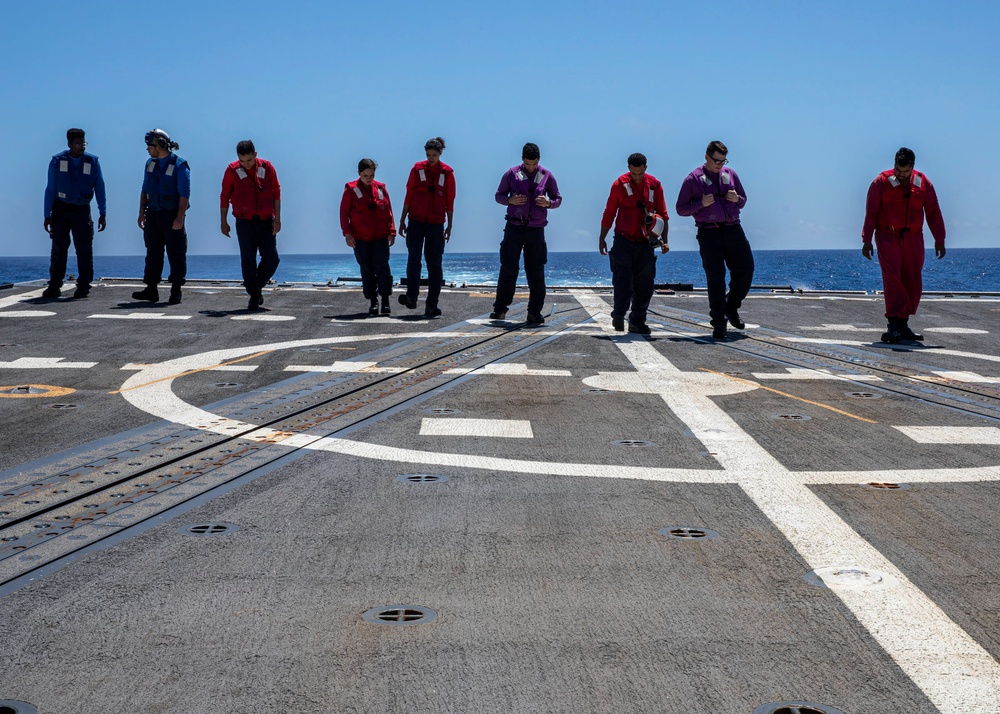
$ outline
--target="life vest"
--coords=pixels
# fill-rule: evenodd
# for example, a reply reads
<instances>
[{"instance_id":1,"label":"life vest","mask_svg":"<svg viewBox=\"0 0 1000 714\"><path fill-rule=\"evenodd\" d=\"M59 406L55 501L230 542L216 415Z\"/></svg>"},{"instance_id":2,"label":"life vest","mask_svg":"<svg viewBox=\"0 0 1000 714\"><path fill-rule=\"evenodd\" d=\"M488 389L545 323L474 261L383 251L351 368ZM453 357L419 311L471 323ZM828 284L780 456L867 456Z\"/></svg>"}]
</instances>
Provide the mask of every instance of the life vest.
<instances>
[{"instance_id":1,"label":"life vest","mask_svg":"<svg viewBox=\"0 0 1000 714\"><path fill-rule=\"evenodd\" d=\"M144 183L148 204L152 210L175 210L178 206L178 174L188 162L171 152L163 169L159 170L160 159L151 158L146 161L146 175Z\"/></svg>"},{"instance_id":2,"label":"life vest","mask_svg":"<svg viewBox=\"0 0 1000 714\"><path fill-rule=\"evenodd\" d=\"M57 163L55 186L55 198L61 202L77 204L87 204L93 199L96 182L96 173L93 169L96 158L88 154L83 154L80 169L76 170L72 167L73 160L68 150L53 157L53 162Z\"/></svg>"},{"instance_id":3,"label":"life vest","mask_svg":"<svg viewBox=\"0 0 1000 714\"><path fill-rule=\"evenodd\" d=\"M924 175L914 170L908 183L901 182L895 175L893 170L888 170L881 173L880 209L876 220L876 227L881 230L899 233L904 229L912 233L922 233L924 219L924 206L926 198L926 179Z\"/></svg>"},{"instance_id":4,"label":"life vest","mask_svg":"<svg viewBox=\"0 0 1000 714\"><path fill-rule=\"evenodd\" d=\"M414 165L413 174L414 181L408 181L406 202L409 207L409 215L416 220L433 224L444 224L447 213L451 210L454 196L453 183L449 184L449 175L453 174L452 168L442 162L438 162L437 177L432 180L433 173L425 160Z\"/></svg>"},{"instance_id":5,"label":"life vest","mask_svg":"<svg viewBox=\"0 0 1000 714\"><path fill-rule=\"evenodd\" d=\"M232 163L229 167L236 177L230 199L235 217L243 219L251 219L255 217L266 220L273 218L275 211L274 205L276 198L275 193L276 174L272 166L264 160L258 158L256 170L251 172L246 171L238 161Z\"/></svg>"},{"instance_id":6,"label":"life vest","mask_svg":"<svg viewBox=\"0 0 1000 714\"><path fill-rule=\"evenodd\" d=\"M353 235L358 240L369 241L395 235L395 225L388 193L383 183L373 181L370 194L361 187L359 179L345 184L345 196L341 208L341 222L344 233Z\"/></svg>"}]
</instances>

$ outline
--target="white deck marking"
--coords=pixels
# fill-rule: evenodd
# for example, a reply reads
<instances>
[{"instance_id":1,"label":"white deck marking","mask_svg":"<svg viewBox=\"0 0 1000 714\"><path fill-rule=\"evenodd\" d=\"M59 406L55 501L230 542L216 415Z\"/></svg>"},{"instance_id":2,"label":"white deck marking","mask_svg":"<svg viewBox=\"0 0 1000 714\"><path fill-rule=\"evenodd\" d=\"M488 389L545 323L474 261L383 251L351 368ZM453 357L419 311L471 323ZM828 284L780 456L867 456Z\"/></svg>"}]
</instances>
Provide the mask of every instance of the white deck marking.
<instances>
[{"instance_id":1,"label":"white deck marking","mask_svg":"<svg viewBox=\"0 0 1000 714\"><path fill-rule=\"evenodd\" d=\"M383 461L523 473L652 480L669 482L738 484L780 531L812 569L833 566L861 568L885 573L897 583L895 587L872 590L832 590L873 637L943 714L993 713L1000 698L1000 665L886 558L854 531L806 486L821 483L856 483L869 480L897 482L971 482L1000 480L1000 469L995 466L953 469L816 472L790 472L738 426L710 397L755 389L749 385L705 372L680 372L642 336L612 333L609 317L599 314L608 307L597 295L573 292L634 365L636 373L602 373L591 379L631 391L660 394L668 406L717 457L722 469L686 469L520 460L461 453L440 453L305 434L293 435L259 427L248 438L275 441L287 447L309 448ZM252 424L215 415L180 400L171 389L172 376L260 352L324 345L398 339L398 334L332 337L242 347L191 355L152 365L126 379L121 395L135 406L161 418L219 434L254 429ZM408 338L466 337L458 331L408 334Z\"/></svg>"},{"instance_id":2,"label":"white deck marking","mask_svg":"<svg viewBox=\"0 0 1000 714\"><path fill-rule=\"evenodd\" d=\"M494 438L533 438L533 432L529 421L520 420L481 419L467 418L423 418L419 432L420 436L464 436Z\"/></svg>"},{"instance_id":3,"label":"white deck marking","mask_svg":"<svg viewBox=\"0 0 1000 714\"><path fill-rule=\"evenodd\" d=\"M822 324L818 326L798 326L798 329L805 331L827 331L850 332L876 332L880 333L884 331L882 328L877 328L869 324L853 325L855 324Z\"/></svg>"},{"instance_id":4,"label":"white deck marking","mask_svg":"<svg viewBox=\"0 0 1000 714\"><path fill-rule=\"evenodd\" d=\"M444 374L494 375L501 376L534 376L557 377L569 377L573 374L567 370L529 369L525 363L500 363L498 364L487 364L482 367L473 369L467 368L458 368L446 370Z\"/></svg>"},{"instance_id":5,"label":"white deck marking","mask_svg":"<svg viewBox=\"0 0 1000 714\"><path fill-rule=\"evenodd\" d=\"M978 383L995 384L1000 383L1000 378L984 376L973 372L961 371L938 371L936 370L931 373L946 379L970 383Z\"/></svg>"},{"instance_id":6,"label":"white deck marking","mask_svg":"<svg viewBox=\"0 0 1000 714\"><path fill-rule=\"evenodd\" d=\"M788 342L835 345L871 347L872 342L815 338L783 337L779 336L775 339L781 339ZM955 356L994 362L1000 362L1000 356L995 355L954 350L934 347L933 354ZM896 348L911 348L915 353L927 347L911 343L900 343Z\"/></svg>"},{"instance_id":7,"label":"white deck marking","mask_svg":"<svg viewBox=\"0 0 1000 714\"><path fill-rule=\"evenodd\" d=\"M39 288L27 292L0 298L0 309L1 309L32 299L40 298L45 288Z\"/></svg>"},{"instance_id":8,"label":"white deck marking","mask_svg":"<svg viewBox=\"0 0 1000 714\"><path fill-rule=\"evenodd\" d=\"M168 315L164 313L140 312L130 312L118 314L97 314L89 315L87 319L110 319L133 320L186 320L191 319L192 315Z\"/></svg>"},{"instance_id":9,"label":"white deck marking","mask_svg":"<svg viewBox=\"0 0 1000 714\"><path fill-rule=\"evenodd\" d=\"M958 327L928 327L923 329L924 332L950 334L989 334L988 330Z\"/></svg>"},{"instance_id":10,"label":"white deck marking","mask_svg":"<svg viewBox=\"0 0 1000 714\"><path fill-rule=\"evenodd\" d=\"M755 372L751 376L761 380L836 380L852 382L873 382L884 381L880 377L872 375L859 375L835 374L823 369L813 369L789 367L786 373L777 373Z\"/></svg>"},{"instance_id":11,"label":"white deck marking","mask_svg":"<svg viewBox=\"0 0 1000 714\"><path fill-rule=\"evenodd\" d=\"M261 321L266 322L291 321L298 319L295 316L287 315L251 314L245 315L235 315L230 317L231 320L246 321Z\"/></svg>"},{"instance_id":12,"label":"white deck marking","mask_svg":"<svg viewBox=\"0 0 1000 714\"><path fill-rule=\"evenodd\" d=\"M350 361L337 361L329 365L288 365L283 371L300 372L337 373L382 373L393 374L405 372L408 368L398 367L378 367L376 362Z\"/></svg>"},{"instance_id":13,"label":"white deck marking","mask_svg":"<svg viewBox=\"0 0 1000 714\"><path fill-rule=\"evenodd\" d=\"M933 426L895 426L893 427L917 443L928 444L971 444L1000 445L1000 428L994 427L955 427Z\"/></svg>"},{"instance_id":14,"label":"white deck marking","mask_svg":"<svg viewBox=\"0 0 1000 714\"><path fill-rule=\"evenodd\" d=\"M16 311L0 311L0 318L26 318L52 316L58 314L54 312L38 310L20 310Z\"/></svg>"},{"instance_id":15,"label":"white deck marking","mask_svg":"<svg viewBox=\"0 0 1000 714\"><path fill-rule=\"evenodd\" d=\"M22 357L12 361L6 362L0 362L0 368L19 369L58 369L62 368L71 369L83 369L90 368L98 364L97 362L63 362L63 358L48 358Z\"/></svg>"}]
</instances>

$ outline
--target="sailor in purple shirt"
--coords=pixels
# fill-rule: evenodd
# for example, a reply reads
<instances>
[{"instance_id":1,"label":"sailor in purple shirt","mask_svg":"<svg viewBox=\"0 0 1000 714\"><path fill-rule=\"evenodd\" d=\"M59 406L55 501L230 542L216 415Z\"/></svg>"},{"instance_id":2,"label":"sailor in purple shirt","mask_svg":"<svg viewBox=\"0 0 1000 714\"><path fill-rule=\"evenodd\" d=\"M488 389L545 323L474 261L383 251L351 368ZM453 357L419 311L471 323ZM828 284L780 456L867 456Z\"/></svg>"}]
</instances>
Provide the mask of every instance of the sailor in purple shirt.
<instances>
[{"instance_id":1,"label":"sailor in purple shirt","mask_svg":"<svg viewBox=\"0 0 1000 714\"><path fill-rule=\"evenodd\" d=\"M677 215L694 216L700 253L706 276L710 315L714 339L724 339L727 335L727 322L738 330L746 327L738 312L751 286L754 269L754 262L751 248L740 223L740 210L745 206L747 198L739 178L733 169L726 168L728 149L721 141L713 141L708 144L705 157L706 163L693 171L686 177L680 190L676 205ZM730 272L729 292L726 291L726 267Z\"/></svg>"},{"instance_id":2,"label":"sailor in purple shirt","mask_svg":"<svg viewBox=\"0 0 1000 714\"><path fill-rule=\"evenodd\" d=\"M496 202L507 207L504 235L500 247L501 266L498 281L496 298L490 319L503 320L513 300L520 264L520 254L524 252L524 268L529 288L529 296L526 320L528 324L541 324L545 322L541 314L545 296L544 267L547 261L547 250L544 234L548 210L559 207L562 201L555 178L550 171L539 165L540 153L538 146L528 142L522 149L522 163L505 172L495 195Z\"/></svg>"}]
</instances>

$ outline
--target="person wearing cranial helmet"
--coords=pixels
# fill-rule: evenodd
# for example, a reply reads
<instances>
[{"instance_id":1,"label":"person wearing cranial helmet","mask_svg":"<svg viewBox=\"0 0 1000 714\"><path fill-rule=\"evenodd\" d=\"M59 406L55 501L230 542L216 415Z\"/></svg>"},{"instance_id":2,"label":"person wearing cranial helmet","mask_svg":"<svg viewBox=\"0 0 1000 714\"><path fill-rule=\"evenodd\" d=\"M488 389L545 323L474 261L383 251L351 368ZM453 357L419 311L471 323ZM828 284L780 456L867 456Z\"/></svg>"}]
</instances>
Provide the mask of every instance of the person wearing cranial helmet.
<instances>
[{"instance_id":1,"label":"person wearing cranial helmet","mask_svg":"<svg viewBox=\"0 0 1000 714\"><path fill-rule=\"evenodd\" d=\"M158 302L159 296L157 287L162 278L165 250L170 269L168 280L171 286L168 304L179 304L182 298L181 287L185 282L187 241L185 218L190 198L190 169L186 160L175 154L179 146L163 129L153 129L144 135L149 158L146 162L139 207L138 226L142 229L146 251L143 281L147 287L132 294L133 300Z\"/></svg>"}]
</instances>

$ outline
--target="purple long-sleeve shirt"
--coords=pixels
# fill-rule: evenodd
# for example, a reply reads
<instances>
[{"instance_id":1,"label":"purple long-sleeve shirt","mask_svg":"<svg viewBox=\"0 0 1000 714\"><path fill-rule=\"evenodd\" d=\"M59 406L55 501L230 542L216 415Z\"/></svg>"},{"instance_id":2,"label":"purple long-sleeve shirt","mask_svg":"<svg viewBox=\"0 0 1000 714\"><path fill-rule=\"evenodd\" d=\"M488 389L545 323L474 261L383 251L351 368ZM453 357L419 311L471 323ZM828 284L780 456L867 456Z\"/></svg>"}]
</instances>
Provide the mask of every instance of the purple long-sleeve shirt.
<instances>
[{"instance_id":1,"label":"purple long-sleeve shirt","mask_svg":"<svg viewBox=\"0 0 1000 714\"><path fill-rule=\"evenodd\" d=\"M555 177L552 173L540 165L533 174L529 174L521 164L508 170L503 176L495 195L496 202L507 207L507 215L512 223L534 227L544 227L547 223L547 213L549 209L537 205L534 199L545 194L551 202L551 209L559 208L562 200ZM527 203L523 205L510 205L509 198L517 193L528 197Z\"/></svg>"},{"instance_id":2,"label":"purple long-sleeve shirt","mask_svg":"<svg viewBox=\"0 0 1000 714\"><path fill-rule=\"evenodd\" d=\"M677 214L683 216L693 216L697 225L709 223L720 223L735 224L740 222L740 211L746 204L748 198L737 174L727 167L723 167L719 173L712 173L703 166L694 170L684 179L677 199L676 208ZM715 203L706 207L702 205L702 197L707 194L715 194ZM739 201L734 203L724 197L729 190L735 190L739 197Z\"/></svg>"}]
</instances>

